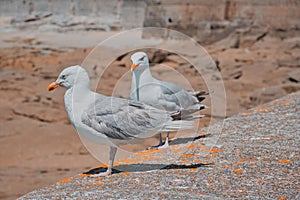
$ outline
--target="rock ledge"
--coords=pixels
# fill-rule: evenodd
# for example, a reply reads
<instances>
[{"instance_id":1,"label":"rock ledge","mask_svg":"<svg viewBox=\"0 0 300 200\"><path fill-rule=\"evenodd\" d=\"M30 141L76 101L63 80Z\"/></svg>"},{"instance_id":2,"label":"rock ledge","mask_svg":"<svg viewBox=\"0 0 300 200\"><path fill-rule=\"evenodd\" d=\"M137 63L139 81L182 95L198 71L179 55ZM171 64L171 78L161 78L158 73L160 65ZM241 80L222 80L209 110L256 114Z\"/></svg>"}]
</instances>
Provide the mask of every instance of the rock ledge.
<instances>
[{"instance_id":1,"label":"rock ledge","mask_svg":"<svg viewBox=\"0 0 300 200\"><path fill-rule=\"evenodd\" d=\"M202 130L194 141L190 138L182 138L174 139L171 148L167 150L154 150L142 152L133 155L129 158L116 163L117 169L112 176L103 178L91 178L85 174L58 181L56 184L36 190L19 198L22 199L111 199L200 199L256 199L260 198L267 199L300 199L300 179L299 175L300 153L300 93L298 92L242 113L233 116L206 129ZM207 140L218 141L215 145L209 147ZM90 174L98 170L103 170L103 165L90 171ZM222 125L222 132L215 131Z\"/></svg>"}]
</instances>

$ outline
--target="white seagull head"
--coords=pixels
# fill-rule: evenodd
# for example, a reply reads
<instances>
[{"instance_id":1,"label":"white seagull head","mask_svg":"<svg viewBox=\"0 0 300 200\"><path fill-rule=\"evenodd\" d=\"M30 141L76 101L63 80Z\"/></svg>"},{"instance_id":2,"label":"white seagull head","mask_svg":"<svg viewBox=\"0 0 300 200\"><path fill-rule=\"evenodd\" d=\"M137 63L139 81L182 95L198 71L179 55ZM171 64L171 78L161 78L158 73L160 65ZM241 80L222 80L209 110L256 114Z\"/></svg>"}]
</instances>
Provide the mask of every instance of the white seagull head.
<instances>
[{"instance_id":1,"label":"white seagull head","mask_svg":"<svg viewBox=\"0 0 300 200\"><path fill-rule=\"evenodd\" d=\"M133 64L131 66L131 71L143 71L147 68L149 68L149 62L147 54L143 52L136 52L138 53L134 53L131 57L131 60Z\"/></svg>"},{"instance_id":2,"label":"white seagull head","mask_svg":"<svg viewBox=\"0 0 300 200\"><path fill-rule=\"evenodd\" d=\"M56 81L52 83L48 86L48 91L49 91L53 90L59 86L65 87L67 89L73 88L72 87L77 84L89 86L89 77L85 69L83 68L78 65L75 66L71 66L67 68L64 69L59 75Z\"/></svg>"}]
</instances>

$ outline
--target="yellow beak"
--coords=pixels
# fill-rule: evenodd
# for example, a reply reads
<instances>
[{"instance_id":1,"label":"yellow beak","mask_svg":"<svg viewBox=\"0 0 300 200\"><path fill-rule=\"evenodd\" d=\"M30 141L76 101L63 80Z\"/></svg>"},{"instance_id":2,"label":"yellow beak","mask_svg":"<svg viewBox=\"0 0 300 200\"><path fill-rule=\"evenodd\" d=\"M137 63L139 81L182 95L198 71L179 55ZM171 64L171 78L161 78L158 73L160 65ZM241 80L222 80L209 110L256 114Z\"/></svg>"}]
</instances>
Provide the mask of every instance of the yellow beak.
<instances>
[{"instance_id":1,"label":"yellow beak","mask_svg":"<svg viewBox=\"0 0 300 200\"><path fill-rule=\"evenodd\" d=\"M55 82L53 82L49 85L48 86L47 90L48 88L48 92L49 91L53 90L59 86L59 83Z\"/></svg>"},{"instance_id":2,"label":"yellow beak","mask_svg":"<svg viewBox=\"0 0 300 200\"><path fill-rule=\"evenodd\" d=\"M131 67L131 71L135 70L135 68L136 68L140 65L138 64L132 64Z\"/></svg>"}]
</instances>

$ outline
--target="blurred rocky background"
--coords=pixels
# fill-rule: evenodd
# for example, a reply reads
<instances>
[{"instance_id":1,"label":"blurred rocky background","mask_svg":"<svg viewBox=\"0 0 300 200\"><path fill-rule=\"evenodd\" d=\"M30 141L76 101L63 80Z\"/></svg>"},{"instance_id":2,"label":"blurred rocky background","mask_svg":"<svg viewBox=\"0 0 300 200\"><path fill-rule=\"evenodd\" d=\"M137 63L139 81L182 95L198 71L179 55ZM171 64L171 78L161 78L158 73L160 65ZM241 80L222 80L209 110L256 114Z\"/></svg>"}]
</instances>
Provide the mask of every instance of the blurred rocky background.
<instances>
[{"instance_id":1,"label":"blurred rocky background","mask_svg":"<svg viewBox=\"0 0 300 200\"><path fill-rule=\"evenodd\" d=\"M300 90L300 2L296 0L217 0L213 1L195 0L148 0L144 1L132 0L93 0L89 1L71 0L60 1L56 0L0 0L0 88L1 101L0 130L1 160L0 199L12 199L34 189L73 175L98 165L98 161L92 158L82 145L75 131L71 126L64 110L63 98L64 90L60 89L51 93L46 92L47 85L55 80L61 69L68 66L82 63L85 58L98 43L124 30L145 27L165 27L165 37L174 40L167 30L172 29L186 34L205 47L214 60L222 76L222 80L215 76L215 81L224 81L227 97L227 116L229 116L296 91ZM171 52L153 49L148 51L151 61L171 67L184 75L196 90L205 89L205 84L193 67L186 61ZM102 78L103 84L96 90L108 95L112 93L117 80L129 71L129 53L116 58ZM159 33L151 32L143 32L143 38L154 38ZM163 69L152 67L156 74L165 77ZM207 126L209 121L208 116L200 126ZM114 49L106 46L108 56ZM192 52L187 57L193 57ZM205 103L209 104L209 98Z\"/></svg>"}]
</instances>

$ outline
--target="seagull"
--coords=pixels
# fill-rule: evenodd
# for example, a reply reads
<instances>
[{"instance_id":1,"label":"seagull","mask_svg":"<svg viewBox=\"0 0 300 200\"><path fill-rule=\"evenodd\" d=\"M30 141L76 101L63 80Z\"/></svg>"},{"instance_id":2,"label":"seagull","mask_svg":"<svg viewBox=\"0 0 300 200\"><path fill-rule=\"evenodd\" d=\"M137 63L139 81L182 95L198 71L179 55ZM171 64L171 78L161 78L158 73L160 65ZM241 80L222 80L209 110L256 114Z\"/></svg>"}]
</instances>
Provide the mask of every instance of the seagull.
<instances>
[{"instance_id":1,"label":"seagull","mask_svg":"<svg viewBox=\"0 0 300 200\"><path fill-rule=\"evenodd\" d=\"M85 69L78 65L64 69L59 75L56 81L52 83L48 86L48 92L60 86L67 88L64 97L65 108L68 116L72 124L80 135L97 144L106 144L110 146L109 160L107 171L93 175L95 177L111 175L115 156L118 146L141 140L149 137L162 131L175 131L185 129L192 129L194 124L190 121L182 120L178 112L170 112L158 109L140 102L130 101L126 99L107 96L94 92L90 90L90 83L88 74Z\"/></svg>"},{"instance_id":2,"label":"seagull","mask_svg":"<svg viewBox=\"0 0 300 200\"><path fill-rule=\"evenodd\" d=\"M205 98L203 95L207 95L208 93L204 91L197 92L193 92L187 91L182 88L176 84L169 82L161 81L154 78L151 73L149 66L149 60L147 54L143 52L135 52L131 57L132 64L131 66L132 76L132 80L130 96L131 100L139 101L160 109L163 109L167 111L182 111L183 109L191 111L188 114L204 109L207 106L200 104ZM167 137L163 146L162 139L162 135L160 132L160 137L159 144L149 148L165 148L169 147L168 141L169 139L169 132L167 132ZM204 116L202 114L198 116L194 116L193 119L200 118Z\"/></svg>"}]
</instances>

